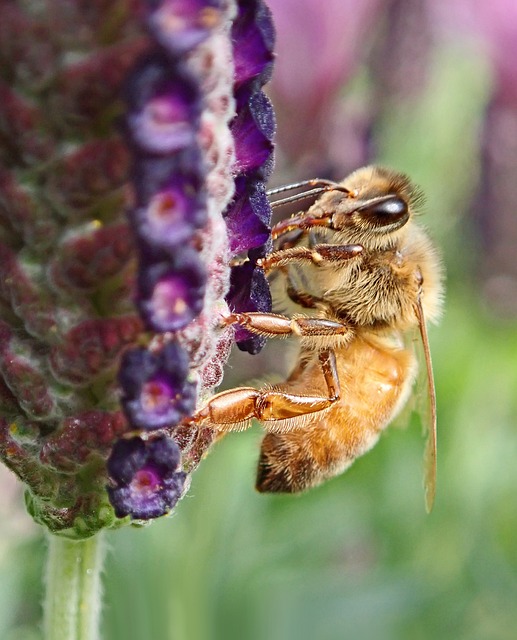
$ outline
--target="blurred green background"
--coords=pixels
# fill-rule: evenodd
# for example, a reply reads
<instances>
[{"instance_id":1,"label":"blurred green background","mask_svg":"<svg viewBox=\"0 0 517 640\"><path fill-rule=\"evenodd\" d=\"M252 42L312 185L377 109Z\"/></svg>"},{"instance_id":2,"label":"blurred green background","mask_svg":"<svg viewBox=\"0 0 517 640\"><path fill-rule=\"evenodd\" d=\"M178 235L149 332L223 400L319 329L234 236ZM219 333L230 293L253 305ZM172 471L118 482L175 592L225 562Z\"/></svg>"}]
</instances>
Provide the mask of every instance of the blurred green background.
<instances>
[{"instance_id":1,"label":"blurred green background","mask_svg":"<svg viewBox=\"0 0 517 640\"><path fill-rule=\"evenodd\" d=\"M430 330L438 401L439 437L438 491L433 513L425 514L422 481L423 438L416 422L407 429L389 428L377 446L342 476L300 497L264 496L253 491L260 428L229 436L218 444L194 476L190 491L173 516L143 529L127 529L107 534L109 553L105 573L104 638L135 640L304 639L333 640L344 638L430 640L436 638L508 640L517 637L517 327L513 316L486 293L494 237L484 238L478 210L479 199L491 189L485 184L482 133L488 107L498 94L498 76L491 57L472 36L441 32L435 25L430 40L422 37L421 24L406 29L425 51L425 78L416 92L399 87L384 98L377 85L383 50L392 35L384 4L379 2L363 29L334 99L335 105L352 104L356 114L363 104L370 120L358 134L354 149L364 145L377 161L409 173L428 195L424 222L443 252L448 274L446 308L442 323ZM21 492L7 471L2 470L3 495L0 501L0 639L27 640L38 639L45 540L23 511ZM271 346L258 358L238 354L230 363L226 386L266 373L286 371L290 363L280 361L281 348ZM279 113L279 166L275 183L325 169L325 159L294 162L282 126L286 114ZM303 22L299 16L287 34L279 29L279 38L297 38L318 56L317 42L304 41ZM505 233L517 235L517 214ZM484 207L482 215L498 216L497 210ZM516 185L509 184L508 194L517 196ZM351 11L358 3L343 2ZM282 11L278 0L272 8Z\"/></svg>"}]
</instances>

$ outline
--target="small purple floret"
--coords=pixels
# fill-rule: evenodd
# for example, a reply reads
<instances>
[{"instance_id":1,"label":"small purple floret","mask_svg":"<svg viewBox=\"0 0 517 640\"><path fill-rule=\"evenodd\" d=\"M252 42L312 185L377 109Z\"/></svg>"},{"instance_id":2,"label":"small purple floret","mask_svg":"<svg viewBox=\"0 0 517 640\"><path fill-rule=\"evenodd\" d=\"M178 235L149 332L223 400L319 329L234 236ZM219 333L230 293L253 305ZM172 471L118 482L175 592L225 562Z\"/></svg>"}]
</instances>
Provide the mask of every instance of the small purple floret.
<instances>
[{"instance_id":1,"label":"small purple floret","mask_svg":"<svg viewBox=\"0 0 517 640\"><path fill-rule=\"evenodd\" d=\"M182 418L194 411L196 399L196 384L187 380L189 369L189 358L185 350L177 342L169 342L157 354L143 348L127 351L124 356L119 376L119 382L123 393L122 406L130 425L135 429L150 430L176 426Z\"/></svg>"},{"instance_id":2,"label":"small purple floret","mask_svg":"<svg viewBox=\"0 0 517 640\"><path fill-rule=\"evenodd\" d=\"M145 270L140 273L138 306L147 326L152 330L160 332L175 331L182 329L200 313L203 307L206 278L206 270L197 252L189 248L178 247L169 261L152 264Z\"/></svg>"},{"instance_id":3,"label":"small purple floret","mask_svg":"<svg viewBox=\"0 0 517 640\"><path fill-rule=\"evenodd\" d=\"M187 72L182 70L179 64L172 68L162 53L154 53L144 58L131 74L127 84L126 99L129 109L126 119L126 124L132 142L143 151L161 154L168 154L194 144L197 124L199 120L201 107L198 88Z\"/></svg>"},{"instance_id":4,"label":"small purple floret","mask_svg":"<svg viewBox=\"0 0 517 640\"><path fill-rule=\"evenodd\" d=\"M191 239L195 231L206 223L207 216L205 204L205 199L194 178L177 174L170 179L169 183L151 197L146 207L138 208L131 212L130 219L134 223L138 233L147 243L171 247L183 244Z\"/></svg>"},{"instance_id":5,"label":"small purple floret","mask_svg":"<svg viewBox=\"0 0 517 640\"><path fill-rule=\"evenodd\" d=\"M157 9L151 13L148 22L153 36L169 51L177 55L185 53L203 42L210 34L213 28L217 26L221 19L220 9L222 4L221 0L168 0L158 3Z\"/></svg>"},{"instance_id":6,"label":"small purple floret","mask_svg":"<svg viewBox=\"0 0 517 640\"><path fill-rule=\"evenodd\" d=\"M145 441L138 437L119 440L114 446L107 465L112 485L107 488L109 496L117 517L121 518L129 515L133 519L150 519L162 516L171 511L181 496L187 474L177 470L180 460L180 452L177 444L169 438L162 436L151 440Z\"/></svg>"}]
</instances>

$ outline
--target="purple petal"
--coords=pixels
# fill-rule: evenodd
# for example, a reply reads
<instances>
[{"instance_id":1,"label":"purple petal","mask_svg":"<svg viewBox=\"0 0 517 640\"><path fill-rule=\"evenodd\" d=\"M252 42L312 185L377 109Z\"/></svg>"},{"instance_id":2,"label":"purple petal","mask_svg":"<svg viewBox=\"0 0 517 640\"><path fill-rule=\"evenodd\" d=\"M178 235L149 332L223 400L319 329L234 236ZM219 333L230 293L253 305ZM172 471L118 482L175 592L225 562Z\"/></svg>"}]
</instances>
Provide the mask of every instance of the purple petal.
<instances>
[{"instance_id":1,"label":"purple petal","mask_svg":"<svg viewBox=\"0 0 517 640\"><path fill-rule=\"evenodd\" d=\"M255 172L261 176L267 177L272 170L271 159L274 146L272 142L276 128L276 121L271 103L263 92L257 92L247 98L238 110L237 115L231 124L231 130L234 137L236 158L235 167L236 172L242 173Z\"/></svg>"},{"instance_id":2,"label":"purple petal","mask_svg":"<svg viewBox=\"0 0 517 640\"><path fill-rule=\"evenodd\" d=\"M234 77L236 88L252 80L257 80L257 85L263 85L268 81L271 75L273 63L273 51L275 40L275 31L270 10L264 3L259 0L254 2L239 2L239 13L232 27L232 35L235 70Z\"/></svg>"},{"instance_id":3,"label":"purple petal","mask_svg":"<svg viewBox=\"0 0 517 640\"><path fill-rule=\"evenodd\" d=\"M123 408L132 426L144 430L151 430L176 426L187 415L194 413L196 398L196 383L186 382L179 388L174 386L166 376L158 376L144 384L139 398L131 401L122 401Z\"/></svg>"},{"instance_id":4,"label":"purple petal","mask_svg":"<svg viewBox=\"0 0 517 640\"><path fill-rule=\"evenodd\" d=\"M235 196L226 211L225 218L228 230L230 249L234 255L262 245L266 242L270 234L271 207L266 194L264 182L259 180L254 180L242 176L235 179Z\"/></svg>"},{"instance_id":5,"label":"purple petal","mask_svg":"<svg viewBox=\"0 0 517 640\"><path fill-rule=\"evenodd\" d=\"M133 176L137 198L137 206L142 207L147 206L152 197L158 192L166 188L177 180L185 180L198 190L203 191L205 176L204 163L198 148L189 148L174 153L168 156L160 156L145 154L138 154L133 171Z\"/></svg>"},{"instance_id":6,"label":"purple petal","mask_svg":"<svg viewBox=\"0 0 517 640\"><path fill-rule=\"evenodd\" d=\"M227 298L228 305L233 312L271 312L272 302L269 285L263 271L255 266L251 261L233 268L232 267L230 288ZM266 341L265 337L253 335L244 329L238 328L235 335L235 339L239 348L252 354L259 353Z\"/></svg>"},{"instance_id":7,"label":"purple petal","mask_svg":"<svg viewBox=\"0 0 517 640\"><path fill-rule=\"evenodd\" d=\"M130 482L138 469L142 468L147 459L147 454L144 441L139 438L133 438L129 440L123 439L117 441L113 448L107 463L108 472L114 481L121 484L126 484Z\"/></svg>"}]
</instances>

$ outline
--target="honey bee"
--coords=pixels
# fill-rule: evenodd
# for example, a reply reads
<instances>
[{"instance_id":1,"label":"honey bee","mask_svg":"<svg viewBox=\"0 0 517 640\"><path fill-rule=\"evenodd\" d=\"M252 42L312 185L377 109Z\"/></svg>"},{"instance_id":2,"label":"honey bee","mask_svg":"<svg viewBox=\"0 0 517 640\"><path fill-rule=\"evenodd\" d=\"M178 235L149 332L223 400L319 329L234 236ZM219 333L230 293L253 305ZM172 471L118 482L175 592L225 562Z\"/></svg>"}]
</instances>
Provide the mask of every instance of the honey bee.
<instances>
[{"instance_id":1,"label":"honey bee","mask_svg":"<svg viewBox=\"0 0 517 640\"><path fill-rule=\"evenodd\" d=\"M426 321L437 321L442 307L443 273L440 258L425 231L414 220L423 196L405 175L372 165L356 171L339 183L317 180L292 186L308 188L304 193L278 199L274 207L312 197L313 205L273 226L274 251L258 262L277 287L279 281L290 303L304 312L290 315L259 313L232 313L223 322L240 325L252 332L269 337L298 336L300 345L298 362L286 382L262 388L242 387L217 393L190 420L192 424L211 427L221 432L244 429L255 417L267 432L262 442L255 487L261 492L301 492L345 471L353 461L374 446L383 430L392 422L409 399L417 375L418 361L406 338L418 330L423 348L430 409L425 481L427 510L434 502L436 471L436 405ZM287 192L291 186L270 192L273 196Z\"/></svg>"}]
</instances>

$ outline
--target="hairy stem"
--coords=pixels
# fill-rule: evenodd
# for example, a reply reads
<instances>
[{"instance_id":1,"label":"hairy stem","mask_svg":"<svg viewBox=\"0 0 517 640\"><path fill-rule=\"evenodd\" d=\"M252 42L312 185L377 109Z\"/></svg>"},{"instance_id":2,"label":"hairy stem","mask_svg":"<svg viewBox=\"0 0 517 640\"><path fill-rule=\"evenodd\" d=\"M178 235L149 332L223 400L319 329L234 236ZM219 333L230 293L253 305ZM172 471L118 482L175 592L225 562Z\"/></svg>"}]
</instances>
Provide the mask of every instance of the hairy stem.
<instances>
[{"instance_id":1,"label":"hairy stem","mask_svg":"<svg viewBox=\"0 0 517 640\"><path fill-rule=\"evenodd\" d=\"M104 555L104 547L102 535L97 535L82 541L74 541L50 535L46 581L46 595L44 605L44 640L99 640L99 622L101 606L101 574Z\"/></svg>"}]
</instances>

